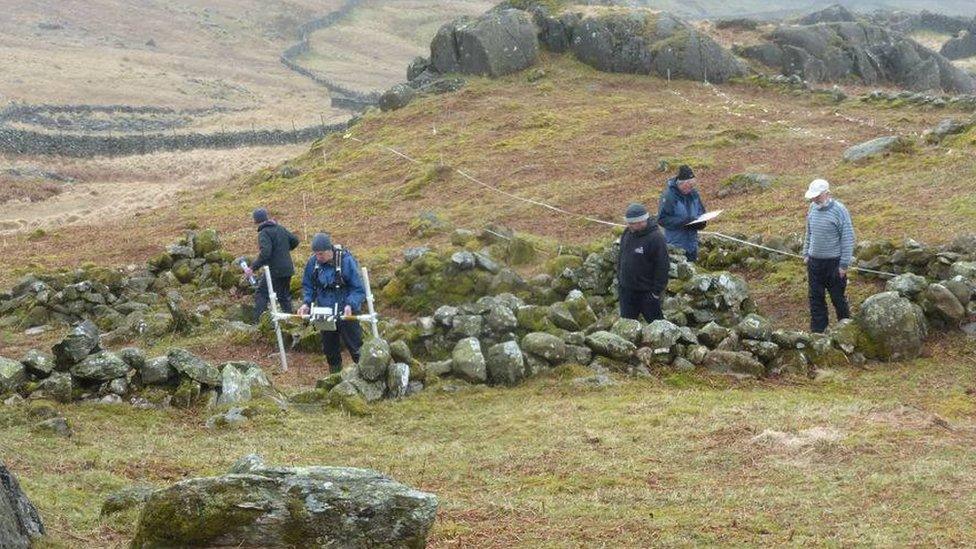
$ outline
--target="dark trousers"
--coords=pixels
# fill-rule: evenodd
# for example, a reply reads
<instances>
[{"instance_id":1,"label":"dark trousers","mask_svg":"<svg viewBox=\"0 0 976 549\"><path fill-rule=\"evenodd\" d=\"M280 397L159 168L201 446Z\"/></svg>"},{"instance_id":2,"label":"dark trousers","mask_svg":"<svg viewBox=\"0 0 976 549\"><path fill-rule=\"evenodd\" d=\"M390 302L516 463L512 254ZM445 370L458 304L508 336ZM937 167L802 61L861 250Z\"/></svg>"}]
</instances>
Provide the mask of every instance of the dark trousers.
<instances>
[{"instance_id":1,"label":"dark trousers","mask_svg":"<svg viewBox=\"0 0 976 549\"><path fill-rule=\"evenodd\" d=\"M625 318L639 320L639 316L643 315L646 321L650 322L664 318L660 298L656 298L649 292L638 292L629 290L624 288L619 288L620 317Z\"/></svg>"},{"instance_id":2,"label":"dark trousers","mask_svg":"<svg viewBox=\"0 0 976 549\"><path fill-rule=\"evenodd\" d=\"M825 296L829 292L838 320L850 318L850 310L845 295L847 283L847 277L841 277L838 271L840 263L839 258L827 259L819 259L810 257L807 264L809 291L809 299L811 315L811 331L815 333L822 333L827 329L829 318Z\"/></svg>"},{"instance_id":3,"label":"dark trousers","mask_svg":"<svg viewBox=\"0 0 976 549\"><path fill-rule=\"evenodd\" d=\"M688 262L695 263L698 259L698 247L693 250L685 250L686 258Z\"/></svg>"},{"instance_id":4,"label":"dark trousers","mask_svg":"<svg viewBox=\"0 0 976 549\"><path fill-rule=\"evenodd\" d=\"M293 312L290 286L291 276L287 277L276 277L272 278L272 285L280 307L280 312L289 313ZM269 303L269 294L265 277L261 276L256 289L255 298L255 307L254 314L255 324L259 321L261 315L267 310Z\"/></svg>"},{"instance_id":5,"label":"dark trousers","mask_svg":"<svg viewBox=\"0 0 976 549\"><path fill-rule=\"evenodd\" d=\"M340 343L346 347L354 362L358 363L360 356L360 350L363 340L363 333L359 321L353 321L337 320L337 331L321 331L323 353L326 357L332 373L341 371L342 364L341 349Z\"/></svg>"}]
</instances>

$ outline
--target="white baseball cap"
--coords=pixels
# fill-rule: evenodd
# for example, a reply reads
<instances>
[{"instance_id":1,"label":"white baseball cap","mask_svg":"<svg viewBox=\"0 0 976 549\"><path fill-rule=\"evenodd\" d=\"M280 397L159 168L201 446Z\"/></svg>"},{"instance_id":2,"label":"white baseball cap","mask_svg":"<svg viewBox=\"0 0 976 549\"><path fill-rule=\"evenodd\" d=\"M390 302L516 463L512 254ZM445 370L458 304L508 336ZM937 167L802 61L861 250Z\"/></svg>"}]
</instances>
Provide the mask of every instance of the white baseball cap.
<instances>
[{"instance_id":1,"label":"white baseball cap","mask_svg":"<svg viewBox=\"0 0 976 549\"><path fill-rule=\"evenodd\" d=\"M819 196L825 192L829 192L829 182L823 179L816 179L811 182L808 189L805 194L805 200L811 200Z\"/></svg>"}]
</instances>

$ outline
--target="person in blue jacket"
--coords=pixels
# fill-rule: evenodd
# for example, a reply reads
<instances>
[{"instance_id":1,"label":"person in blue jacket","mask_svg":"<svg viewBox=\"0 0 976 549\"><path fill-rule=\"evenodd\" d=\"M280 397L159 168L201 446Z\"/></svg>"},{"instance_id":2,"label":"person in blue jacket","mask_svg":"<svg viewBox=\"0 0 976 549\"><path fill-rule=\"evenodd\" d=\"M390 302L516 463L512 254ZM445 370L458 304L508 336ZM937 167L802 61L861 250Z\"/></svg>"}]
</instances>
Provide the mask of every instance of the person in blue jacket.
<instances>
[{"instance_id":1,"label":"person in blue jacket","mask_svg":"<svg viewBox=\"0 0 976 549\"><path fill-rule=\"evenodd\" d=\"M299 310L299 315L307 315L312 305L331 308L337 305L340 317L335 331L321 331L323 353L327 359L331 373L341 371L342 362L340 341L346 347L354 362L358 363L363 339L362 328L357 320L343 320L341 317L357 314L366 298L365 288L358 263L351 253L339 247L334 246L329 235L324 233L317 233L312 240L313 255L306 262L302 282L304 304Z\"/></svg>"},{"instance_id":2,"label":"person in blue jacket","mask_svg":"<svg viewBox=\"0 0 976 549\"><path fill-rule=\"evenodd\" d=\"M695 176L691 168L687 165L681 165L676 176L668 180L666 188L660 198L658 213L658 222L665 230L665 236L667 244L678 247L684 250L688 261L697 262L699 245L698 236L698 231L705 228L706 222L689 224L695 219L705 213L705 207L698 192L695 188Z\"/></svg>"}]
</instances>

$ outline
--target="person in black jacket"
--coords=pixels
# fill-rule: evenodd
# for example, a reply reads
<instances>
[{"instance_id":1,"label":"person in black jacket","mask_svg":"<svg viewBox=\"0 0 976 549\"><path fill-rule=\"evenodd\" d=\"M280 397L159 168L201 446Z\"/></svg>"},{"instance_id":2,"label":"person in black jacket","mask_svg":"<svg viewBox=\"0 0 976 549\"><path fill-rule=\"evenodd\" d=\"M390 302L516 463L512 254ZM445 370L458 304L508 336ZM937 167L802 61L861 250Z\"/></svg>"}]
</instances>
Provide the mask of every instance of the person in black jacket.
<instances>
[{"instance_id":1,"label":"person in black jacket","mask_svg":"<svg viewBox=\"0 0 976 549\"><path fill-rule=\"evenodd\" d=\"M298 246L299 240L295 235L269 217L266 208L259 208L253 211L253 221L257 225L258 237L259 255L253 264L245 270L245 276L251 276L265 266L270 269L273 288L278 300L282 312L292 313L292 305L290 283L295 271L290 251ZM269 301L269 294L265 277L259 274L255 298L254 320L256 324L267 308Z\"/></svg>"},{"instance_id":2,"label":"person in black jacket","mask_svg":"<svg viewBox=\"0 0 976 549\"><path fill-rule=\"evenodd\" d=\"M628 206L625 217L628 226L620 240L620 252L618 270L620 317L637 320L641 314L648 323L663 318L662 301L668 281L670 261L666 242L662 233L655 223L651 222L647 210L643 205L634 203Z\"/></svg>"}]
</instances>

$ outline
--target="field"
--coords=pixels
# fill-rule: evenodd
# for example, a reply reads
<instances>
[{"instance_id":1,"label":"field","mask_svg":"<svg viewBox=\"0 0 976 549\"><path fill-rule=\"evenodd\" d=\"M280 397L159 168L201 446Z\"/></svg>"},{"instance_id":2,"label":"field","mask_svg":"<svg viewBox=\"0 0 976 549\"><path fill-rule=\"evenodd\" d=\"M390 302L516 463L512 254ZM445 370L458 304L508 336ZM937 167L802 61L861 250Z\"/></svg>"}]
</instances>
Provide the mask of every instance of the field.
<instances>
[{"instance_id":1,"label":"field","mask_svg":"<svg viewBox=\"0 0 976 549\"><path fill-rule=\"evenodd\" d=\"M972 341L951 338L932 343L931 356L910 363L831 373L813 381L799 379L738 384L712 377L664 372L650 380L619 379L617 385L600 389L579 387L569 380L586 372L567 368L516 389L432 390L410 400L377 405L369 417L354 418L331 411L264 413L241 430L216 434L205 429L198 413L135 410L124 406L75 405L62 409L76 432L69 440L30 433L26 412L0 408L4 447L1 455L39 506L52 535L40 547L124 546L134 529L135 513L99 518L100 501L113 490L136 483L164 485L192 476L222 473L240 456L256 451L275 464L338 464L372 468L440 496L441 506L430 547L737 545L972 545L976 540L972 525L976 512L976 397Z\"/></svg>"},{"instance_id":2,"label":"field","mask_svg":"<svg viewBox=\"0 0 976 549\"><path fill-rule=\"evenodd\" d=\"M774 545L970 546L976 543L976 360L976 340L957 333L929 338L921 358L909 362L823 371L816 377L741 382L708 374L658 370L648 380L616 376L610 387L594 388L572 381L590 371L566 366L514 389L471 387L449 380L413 398L374 405L366 417L352 417L330 409L263 411L239 430L214 432L203 427L212 410L147 410L96 404L57 406L75 431L69 439L32 432L41 408L0 406L0 457L16 472L50 528L40 547L124 547L132 536L137 516L132 512L102 519L98 511L106 495L131 484L166 486L184 478L223 473L241 455L257 451L271 464L362 466L384 471L398 480L438 495L442 505L430 539L432 547ZM35 203L0 207L0 222L23 219L27 224L0 241L2 288L29 271L73 267L87 261L114 267L143 262L188 229L214 227L232 254L254 253L250 210L260 205L302 236L301 258L311 233L327 229L380 277L396 267L406 246L445 244L448 234L420 237L409 229L420 212L432 212L457 227L477 230L496 222L522 232L544 251L566 244L594 245L614 237L608 227L584 221L580 214L617 222L628 201L655 203L665 180L681 162L693 165L708 209L727 210L708 228L726 233L781 235L802 230L806 205L801 196L811 178L826 177L851 211L860 240L911 238L937 244L976 230L976 131L928 145L922 135L945 117L968 118L968 112L862 102L853 88L845 100L745 81L721 86L597 72L566 56L546 55L537 68L496 80L472 78L460 92L421 99L394 113L371 112L348 132L292 149L188 153L61 162L53 170L90 186L93 205L83 223L27 234ZM802 327L806 320L804 274L800 263L781 263L772 270L745 272L763 313L785 327ZM156 342L149 354L179 344L212 360L253 359L269 369L276 361L269 346L202 334ZM846 147L883 135L904 135L915 143L888 156L852 166L840 160ZM321 357L295 354L291 372L274 380L289 395L307 389L326 371ZM723 180L743 171L772 174L775 184L761 193L718 198ZM0 332L0 355L19 356L28 347L50 347L60 330L34 336ZM111 210L133 179L160 192L132 210ZM854 277L851 292L856 303L879 285ZM510 197L497 190L571 211L563 216ZM46 168L41 160L17 159L19 167ZM388 14L390 24L413 14ZM480 184L444 167L463 170ZM414 40L398 33L395 45Z\"/></svg>"}]
</instances>

